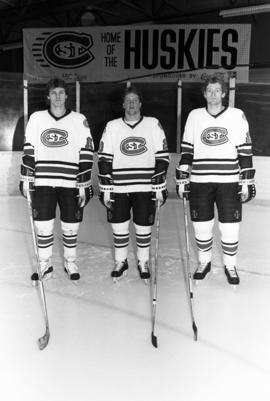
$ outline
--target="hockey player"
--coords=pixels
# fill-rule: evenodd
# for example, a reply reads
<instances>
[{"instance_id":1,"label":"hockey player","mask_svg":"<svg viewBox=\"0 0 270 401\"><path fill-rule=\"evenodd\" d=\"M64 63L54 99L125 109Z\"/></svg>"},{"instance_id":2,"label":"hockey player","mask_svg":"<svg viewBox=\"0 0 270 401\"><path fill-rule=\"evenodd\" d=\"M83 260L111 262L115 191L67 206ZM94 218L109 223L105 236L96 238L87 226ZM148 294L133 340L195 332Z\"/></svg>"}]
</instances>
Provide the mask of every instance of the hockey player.
<instances>
[{"instance_id":1,"label":"hockey player","mask_svg":"<svg viewBox=\"0 0 270 401\"><path fill-rule=\"evenodd\" d=\"M193 224L198 252L199 265L193 276L195 280L202 280L211 271L211 252L213 240L214 210L214 203L217 208L225 274L229 283L237 286L240 280L236 268L236 259L239 236L239 225L242 214L242 204L254 198L256 193L254 182L255 172L252 161L252 149L248 123L242 110L230 107L224 107L223 102L227 89L225 82L218 75L208 77L203 86L203 95L207 103L206 108L199 108L191 111L187 119L181 146L181 154L179 166L176 170L176 190L180 198L187 197L190 202L190 214Z\"/></svg>"},{"instance_id":2,"label":"hockey player","mask_svg":"<svg viewBox=\"0 0 270 401\"><path fill-rule=\"evenodd\" d=\"M42 278L49 278L53 270L51 259L52 255L54 223L57 205L59 204L64 253L64 269L71 280L78 280L80 276L76 262L76 250L79 225L83 217L83 209L94 194L91 183L91 173L93 161L93 143L90 130L85 115L66 109L67 89L65 82L61 79L53 78L48 82L46 94L49 102L48 110L37 111L31 115L26 128L24 148L22 160L20 189L23 196L27 197L27 193L30 191L32 203L34 223L37 236L38 253ZM34 282L38 279L38 274L34 273L31 277Z\"/></svg>"},{"instance_id":3,"label":"hockey player","mask_svg":"<svg viewBox=\"0 0 270 401\"><path fill-rule=\"evenodd\" d=\"M121 278L127 273L128 265L129 224L131 217L131 211L136 234L137 254L137 266L140 277L146 281L150 278L149 261L149 252L151 240L151 227L154 223L156 202L165 203L167 197L166 176L169 163L169 157L165 135L160 123L156 118L141 116L142 101L141 94L135 86L130 86L124 91L123 101L124 117L113 120L107 123L100 142L98 155L100 199L107 209L107 219L112 225L115 259L115 266L111 274L114 282Z\"/></svg>"}]
</instances>

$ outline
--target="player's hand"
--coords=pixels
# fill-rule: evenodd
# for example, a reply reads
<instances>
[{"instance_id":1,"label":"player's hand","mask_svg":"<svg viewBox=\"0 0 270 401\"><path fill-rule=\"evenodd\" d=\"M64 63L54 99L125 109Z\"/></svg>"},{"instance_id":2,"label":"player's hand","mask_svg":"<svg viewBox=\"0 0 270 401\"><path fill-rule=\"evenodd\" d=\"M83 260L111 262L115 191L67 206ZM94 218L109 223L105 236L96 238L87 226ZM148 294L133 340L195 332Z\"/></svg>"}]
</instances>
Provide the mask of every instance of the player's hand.
<instances>
[{"instance_id":1,"label":"player's hand","mask_svg":"<svg viewBox=\"0 0 270 401\"><path fill-rule=\"evenodd\" d=\"M255 169L251 168L246 168L248 169L243 169L240 171L239 186L239 191L238 191L240 198L241 203L246 203L254 198L255 198L256 194L255 179L254 180L255 174Z\"/></svg>"},{"instance_id":2,"label":"player's hand","mask_svg":"<svg viewBox=\"0 0 270 401\"><path fill-rule=\"evenodd\" d=\"M91 198L92 198L94 194L92 185L88 186L83 188L84 187L77 188L79 189L78 200L78 206L81 208L85 207L89 202Z\"/></svg>"},{"instance_id":3,"label":"player's hand","mask_svg":"<svg viewBox=\"0 0 270 401\"><path fill-rule=\"evenodd\" d=\"M99 199L100 201L107 209L112 210L113 206L114 198L114 188L113 181L111 175L107 174L108 175L100 175L98 176L99 180Z\"/></svg>"},{"instance_id":4,"label":"player's hand","mask_svg":"<svg viewBox=\"0 0 270 401\"><path fill-rule=\"evenodd\" d=\"M164 205L167 199L168 193L166 185L166 175L164 170L163 172L153 175L151 180L152 184L152 200L160 202L160 206Z\"/></svg>"},{"instance_id":5,"label":"player's hand","mask_svg":"<svg viewBox=\"0 0 270 401\"><path fill-rule=\"evenodd\" d=\"M176 192L179 198L182 199L185 197L188 201L189 198L190 190L190 173L187 171L180 170L179 166L177 169L176 167Z\"/></svg>"},{"instance_id":6,"label":"player's hand","mask_svg":"<svg viewBox=\"0 0 270 401\"><path fill-rule=\"evenodd\" d=\"M19 186L19 190L24 198L28 199L28 194L32 194L35 188L34 181L35 181L34 174L34 169L22 163L21 168L21 174Z\"/></svg>"}]
</instances>

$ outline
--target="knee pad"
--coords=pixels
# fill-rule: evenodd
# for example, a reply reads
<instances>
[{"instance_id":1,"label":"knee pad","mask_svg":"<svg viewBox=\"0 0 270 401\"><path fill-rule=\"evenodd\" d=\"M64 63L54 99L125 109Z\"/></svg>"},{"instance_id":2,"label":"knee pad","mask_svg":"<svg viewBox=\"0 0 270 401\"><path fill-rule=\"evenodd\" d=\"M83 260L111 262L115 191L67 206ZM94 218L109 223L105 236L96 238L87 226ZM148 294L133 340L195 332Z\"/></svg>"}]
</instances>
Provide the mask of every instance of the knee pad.
<instances>
[{"instance_id":1,"label":"knee pad","mask_svg":"<svg viewBox=\"0 0 270 401\"><path fill-rule=\"evenodd\" d=\"M137 255L138 260L142 262L148 261L149 259L149 251L151 243L151 226L143 226L135 224L134 223L136 234Z\"/></svg>"},{"instance_id":2,"label":"knee pad","mask_svg":"<svg viewBox=\"0 0 270 401\"><path fill-rule=\"evenodd\" d=\"M77 235L79 230L79 227L80 223L68 223L61 221L61 227L63 234L68 235Z\"/></svg>"},{"instance_id":3,"label":"knee pad","mask_svg":"<svg viewBox=\"0 0 270 401\"><path fill-rule=\"evenodd\" d=\"M120 223L112 223L112 227L113 233L118 234L125 234L129 232L129 224L130 220L127 220L127 221Z\"/></svg>"},{"instance_id":4,"label":"knee pad","mask_svg":"<svg viewBox=\"0 0 270 401\"><path fill-rule=\"evenodd\" d=\"M238 241L239 237L239 231L240 225L238 222L234 223L223 223L219 222L219 228L221 236L221 240L227 242L234 242Z\"/></svg>"},{"instance_id":5,"label":"knee pad","mask_svg":"<svg viewBox=\"0 0 270 401\"><path fill-rule=\"evenodd\" d=\"M202 222L193 222L196 243L199 254L199 258L200 262L207 262L207 263L211 260L211 256L213 241L213 234L212 234L214 223L214 219L211 220Z\"/></svg>"},{"instance_id":6,"label":"knee pad","mask_svg":"<svg viewBox=\"0 0 270 401\"><path fill-rule=\"evenodd\" d=\"M79 227L79 223L68 223L61 221L61 227L63 235L64 255L65 259L68 260L75 260L76 258L77 238Z\"/></svg>"},{"instance_id":7,"label":"knee pad","mask_svg":"<svg viewBox=\"0 0 270 401\"><path fill-rule=\"evenodd\" d=\"M113 223L112 226L113 233L114 245L117 248L123 248L128 246L129 242L129 219L128 221L121 223Z\"/></svg>"},{"instance_id":8,"label":"knee pad","mask_svg":"<svg viewBox=\"0 0 270 401\"><path fill-rule=\"evenodd\" d=\"M195 237L202 240L206 240L210 238L212 238L212 234L214 223L214 219L212 219L212 220L200 222L193 222L194 231L195 233Z\"/></svg>"},{"instance_id":9,"label":"knee pad","mask_svg":"<svg viewBox=\"0 0 270 401\"><path fill-rule=\"evenodd\" d=\"M149 247L151 243L151 226L143 226L135 224L134 223L136 234L136 238L137 246L142 247Z\"/></svg>"},{"instance_id":10,"label":"knee pad","mask_svg":"<svg viewBox=\"0 0 270 401\"><path fill-rule=\"evenodd\" d=\"M53 234L54 223L54 219L50 220L43 221L35 220L35 222L34 222L37 234L37 235L44 236Z\"/></svg>"},{"instance_id":11,"label":"knee pad","mask_svg":"<svg viewBox=\"0 0 270 401\"><path fill-rule=\"evenodd\" d=\"M236 257L238 249L239 230L240 224L238 223L223 223L219 222L219 227L221 235L221 244L223 253L223 257L224 265L231 266L235 266L236 264Z\"/></svg>"},{"instance_id":12,"label":"knee pad","mask_svg":"<svg viewBox=\"0 0 270 401\"><path fill-rule=\"evenodd\" d=\"M38 221L38 220L34 222L37 236L37 240L38 250L40 260L48 260L51 258L54 238L53 231L54 223L54 219L50 220L42 221Z\"/></svg>"},{"instance_id":13,"label":"knee pad","mask_svg":"<svg viewBox=\"0 0 270 401\"><path fill-rule=\"evenodd\" d=\"M121 223L112 223L113 237L115 255L115 259L118 261L122 261L126 259L127 257L129 241L129 220L126 221Z\"/></svg>"}]
</instances>

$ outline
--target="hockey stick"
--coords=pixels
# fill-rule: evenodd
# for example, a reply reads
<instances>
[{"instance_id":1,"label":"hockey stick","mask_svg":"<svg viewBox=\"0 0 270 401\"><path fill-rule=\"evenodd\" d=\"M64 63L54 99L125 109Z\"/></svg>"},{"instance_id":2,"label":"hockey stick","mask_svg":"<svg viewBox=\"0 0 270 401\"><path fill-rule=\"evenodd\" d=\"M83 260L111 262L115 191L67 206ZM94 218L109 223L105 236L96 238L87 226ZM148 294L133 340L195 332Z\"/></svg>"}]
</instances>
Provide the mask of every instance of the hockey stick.
<instances>
[{"instance_id":1,"label":"hockey stick","mask_svg":"<svg viewBox=\"0 0 270 401\"><path fill-rule=\"evenodd\" d=\"M31 228L35 254L37 262L37 271L39 279L39 286L42 302L44 314L45 322L45 334L41 337L38 340L38 346L40 350L43 350L48 344L50 336L50 333L48 317L44 287L43 282L41 276L38 253L36 235L34 226L33 215L31 200L30 193L31 192L27 191L27 201L28 205Z\"/></svg>"},{"instance_id":2,"label":"hockey stick","mask_svg":"<svg viewBox=\"0 0 270 401\"><path fill-rule=\"evenodd\" d=\"M156 222L156 232L155 249L154 268L153 281L152 285L153 289L152 296L152 330L151 337L152 345L157 348L158 346L157 341L157 337L154 333L155 329L156 313L157 291L157 285L158 265L158 261L159 239L160 217L160 201L157 201Z\"/></svg>"},{"instance_id":3,"label":"hockey stick","mask_svg":"<svg viewBox=\"0 0 270 401\"><path fill-rule=\"evenodd\" d=\"M190 252L189 243L188 222L187 204L187 200L185 196L184 195L183 200L184 211L185 229L186 249L186 258L187 256L186 265L186 272L188 279L189 299L189 303L190 311L192 322L192 326L194 334L194 340L197 341L198 331L195 321L194 317L193 308L193 297L192 280L190 268Z\"/></svg>"}]
</instances>

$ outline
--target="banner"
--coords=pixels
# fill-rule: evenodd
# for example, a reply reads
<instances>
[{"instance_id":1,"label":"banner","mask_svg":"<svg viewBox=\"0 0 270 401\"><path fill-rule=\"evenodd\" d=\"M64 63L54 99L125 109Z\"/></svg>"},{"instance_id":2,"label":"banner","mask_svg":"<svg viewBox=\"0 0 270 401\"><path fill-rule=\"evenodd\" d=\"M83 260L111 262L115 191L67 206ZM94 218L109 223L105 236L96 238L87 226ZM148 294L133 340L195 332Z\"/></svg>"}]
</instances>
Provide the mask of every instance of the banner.
<instances>
[{"instance_id":1,"label":"banner","mask_svg":"<svg viewBox=\"0 0 270 401\"><path fill-rule=\"evenodd\" d=\"M199 81L204 79L205 75L217 71L225 74L234 72L238 82L248 82L251 28L249 24L226 24L218 25L194 24L188 25L119 26L103 27L49 28L23 29L24 51L24 75L30 82L46 80L53 76L58 76L70 82L78 80L88 82L119 82L129 80L168 80Z\"/></svg>"}]
</instances>

